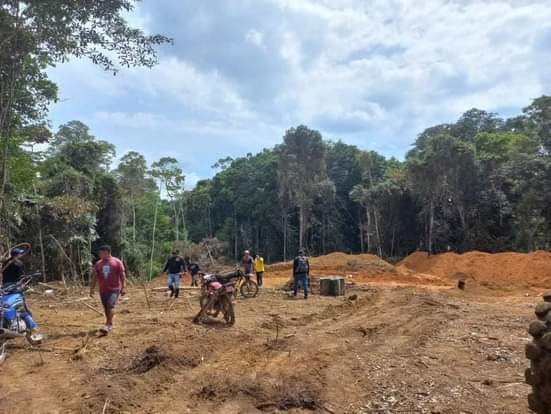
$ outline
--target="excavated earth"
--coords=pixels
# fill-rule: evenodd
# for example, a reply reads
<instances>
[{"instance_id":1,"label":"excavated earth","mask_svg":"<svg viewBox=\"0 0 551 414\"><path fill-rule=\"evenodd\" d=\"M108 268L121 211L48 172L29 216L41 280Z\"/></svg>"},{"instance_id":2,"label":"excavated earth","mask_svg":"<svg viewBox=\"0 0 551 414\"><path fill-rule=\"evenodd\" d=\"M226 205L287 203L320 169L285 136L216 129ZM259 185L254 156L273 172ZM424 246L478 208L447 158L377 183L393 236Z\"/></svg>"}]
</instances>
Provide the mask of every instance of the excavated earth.
<instances>
[{"instance_id":1,"label":"excavated earth","mask_svg":"<svg viewBox=\"0 0 551 414\"><path fill-rule=\"evenodd\" d=\"M452 274L431 274L429 268L418 272L402 263L396 267L378 261L370 266L370 259L344 255L342 265L313 266L314 276L340 274L348 278L347 296L335 298L313 295L308 300L292 299L281 289L289 277L286 263L267 271L266 286L255 299L236 300L236 324L229 328L215 321L203 326L192 325L191 319L198 310L197 290L188 290L176 301L170 301L164 294L136 284L118 306L115 329L109 336L98 338L93 334L103 318L88 306L99 308L98 299L86 299L86 289L73 289L53 295L29 294L29 304L48 339L36 349L18 339L10 342L8 358L0 368L0 413L301 413L527 413L528 386L524 384L524 371L528 364L523 352L529 337L526 330L541 292L541 283L509 285L505 279L488 287L474 279ZM457 278L466 280L466 290L457 289ZM329 262L342 263L334 257Z\"/></svg>"}]
</instances>

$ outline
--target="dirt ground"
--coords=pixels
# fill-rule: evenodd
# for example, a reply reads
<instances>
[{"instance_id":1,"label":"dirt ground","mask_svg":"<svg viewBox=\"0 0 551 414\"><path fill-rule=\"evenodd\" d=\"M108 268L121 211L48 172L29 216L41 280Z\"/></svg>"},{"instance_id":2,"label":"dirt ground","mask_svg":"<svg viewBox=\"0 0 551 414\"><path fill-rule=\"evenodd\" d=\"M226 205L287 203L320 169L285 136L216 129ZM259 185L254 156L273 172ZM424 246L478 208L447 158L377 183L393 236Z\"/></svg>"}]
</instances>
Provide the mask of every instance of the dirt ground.
<instances>
[{"instance_id":1,"label":"dirt ground","mask_svg":"<svg viewBox=\"0 0 551 414\"><path fill-rule=\"evenodd\" d=\"M313 296L307 300L289 298L288 293L279 289L286 279L266 275L267 286L255 299L239 299L236 304L236 324L231 329L215 322L202 326L192 325L191 318L198 310L197 291L186 290L184 296L172 302L162 293L148 291L149 307L142 287L135 286L118 306L115 330L107 337L98 338L93 335L103 318L83 303L99 308L98 299L85 300L87 291L75 289L65 296L29 295L29 304L48 338L41 347L33 349L21 340L11 340L8 358L0 368L0 413L304 413L527 413L526 396L530 390L524 383L526 328L532 318L533 305L539 301L535 290L504 291L485 289L469 284L463 292L450 283L419 284L407 280L362 282L348 286L346 296L337 298Z\"/></svg>"}]
</instances>

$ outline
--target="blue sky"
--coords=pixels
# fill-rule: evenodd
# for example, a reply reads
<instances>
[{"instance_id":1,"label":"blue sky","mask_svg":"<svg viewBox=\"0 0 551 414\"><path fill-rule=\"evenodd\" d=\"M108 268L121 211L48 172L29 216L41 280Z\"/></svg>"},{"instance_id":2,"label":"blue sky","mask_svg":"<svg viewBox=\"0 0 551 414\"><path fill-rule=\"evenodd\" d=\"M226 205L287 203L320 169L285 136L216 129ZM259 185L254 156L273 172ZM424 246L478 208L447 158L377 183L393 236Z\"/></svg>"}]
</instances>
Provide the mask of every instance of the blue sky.
<instances>
[{"instance_id":1,"label":"blue sky","mask_svg":"<svg viewBox=\"0 0 551 414\"><path fill-rule=\"evenodd\" d=\"M534 97L551 93L551 9L549 1L394 0L143 0L128 18L132 24L152 33L161 33L174 38L174 46L163 46L159 52L160 63L152 70L137 68L122 71L115 77L85 61L73 60L50 71L51 78L59 84L61 101L51 107L51 119L54 126L76 118L90 125L93 134L114 143L119 157L129 150L140 151L150 162L168 154L179 160L187 176L188 188L201 178L213 175L211 167L220 157L245 155L279 143L286 129L301 123L320 130L325 138L343 141L390 156L403 157L418 133L428 126L453 121L472 106L506 115L516 114Z\"/></svg>"}]
</instances>

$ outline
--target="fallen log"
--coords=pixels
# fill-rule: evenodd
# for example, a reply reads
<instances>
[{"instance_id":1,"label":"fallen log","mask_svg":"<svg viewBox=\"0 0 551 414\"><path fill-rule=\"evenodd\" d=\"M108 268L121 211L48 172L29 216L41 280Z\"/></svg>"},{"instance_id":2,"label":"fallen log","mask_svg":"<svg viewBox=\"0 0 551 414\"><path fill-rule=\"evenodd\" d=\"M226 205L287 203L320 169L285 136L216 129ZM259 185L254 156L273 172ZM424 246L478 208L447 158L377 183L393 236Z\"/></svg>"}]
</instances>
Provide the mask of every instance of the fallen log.
<instances>
[{"instance_id":1,"label":"fallen log","mask_svg":"<svg viewBox=\"0 0 551 414\"><path fill-rule=\"evenodd\" d=\"M36 283L40 286L45 287L49 289L52 289L58 291L63 291L67 289L63 288L60 288L56 286L51 285L47 283L41 282Z\"/></svg>"},{"instance_id":2,"label":"fallen log","mask_svg":"<svg viewBox=\"0 0 551 414\"><path fill-rule=\"evenodd\" d=\"M79 302L81 303L90 309L102 316L104 316L104 314L96 308L90 305L85 302Z\"/></svg>"},{"instance_id":3,"label":"fallen log","mask_svg":"<svg viewBox=\"0 0 551 414\"><path fill-rule=\"evenodd\" d=\"M164 292L168 291L168 288L166 287L155 287L150 289L152 290L150 291L157 292ZM201 288L197 287L187 286L183 286L179 288L181 289L179 290L198 290Z\"/></svg>"}]
</instances>

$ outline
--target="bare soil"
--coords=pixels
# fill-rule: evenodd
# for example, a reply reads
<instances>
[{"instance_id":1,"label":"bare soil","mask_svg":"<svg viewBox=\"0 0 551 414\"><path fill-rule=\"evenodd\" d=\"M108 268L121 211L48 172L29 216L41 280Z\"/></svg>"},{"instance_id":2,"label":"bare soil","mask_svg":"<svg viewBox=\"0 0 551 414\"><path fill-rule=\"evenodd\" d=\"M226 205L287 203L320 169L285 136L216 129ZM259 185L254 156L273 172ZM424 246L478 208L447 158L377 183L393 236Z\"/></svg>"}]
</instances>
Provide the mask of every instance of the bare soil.
<instances>
[{"instance_id":1,"label":"bare soil","mask_svg":"<svg viewBox=\"0 0 551 414\"><path fill-rule=\"evenodd\" d=\"M239 299L236 304L236 324L231 329L216 321L201 327L191 323L191 319L198 310L196 291L186 290L184 296L173 302L162 293L148 291L149 307L142 287L136 285L118 305L114 331L106 337L97 338L93 332L104 320L84 303L100 308L98 299L86 300L86 290L77 289L63 296L29 295L29 304L48 338L41 347L34 348L20 340L11 341L8 358L0 368L0 411L7 413L288 413L528 413L526 397L530 389L524 383L526 329L531 319L538 292L529 288L514 290L485 289L468 280L466 291L457 289L453 279L423 278L409 280L393 269L387 269L369 283L352 279L345 297L333 298L314 295L307 300L289 298L287 293L278 289L286 280L284 275L266 273L267 287L254 299Z\"/></svg>"}]
</instances>

